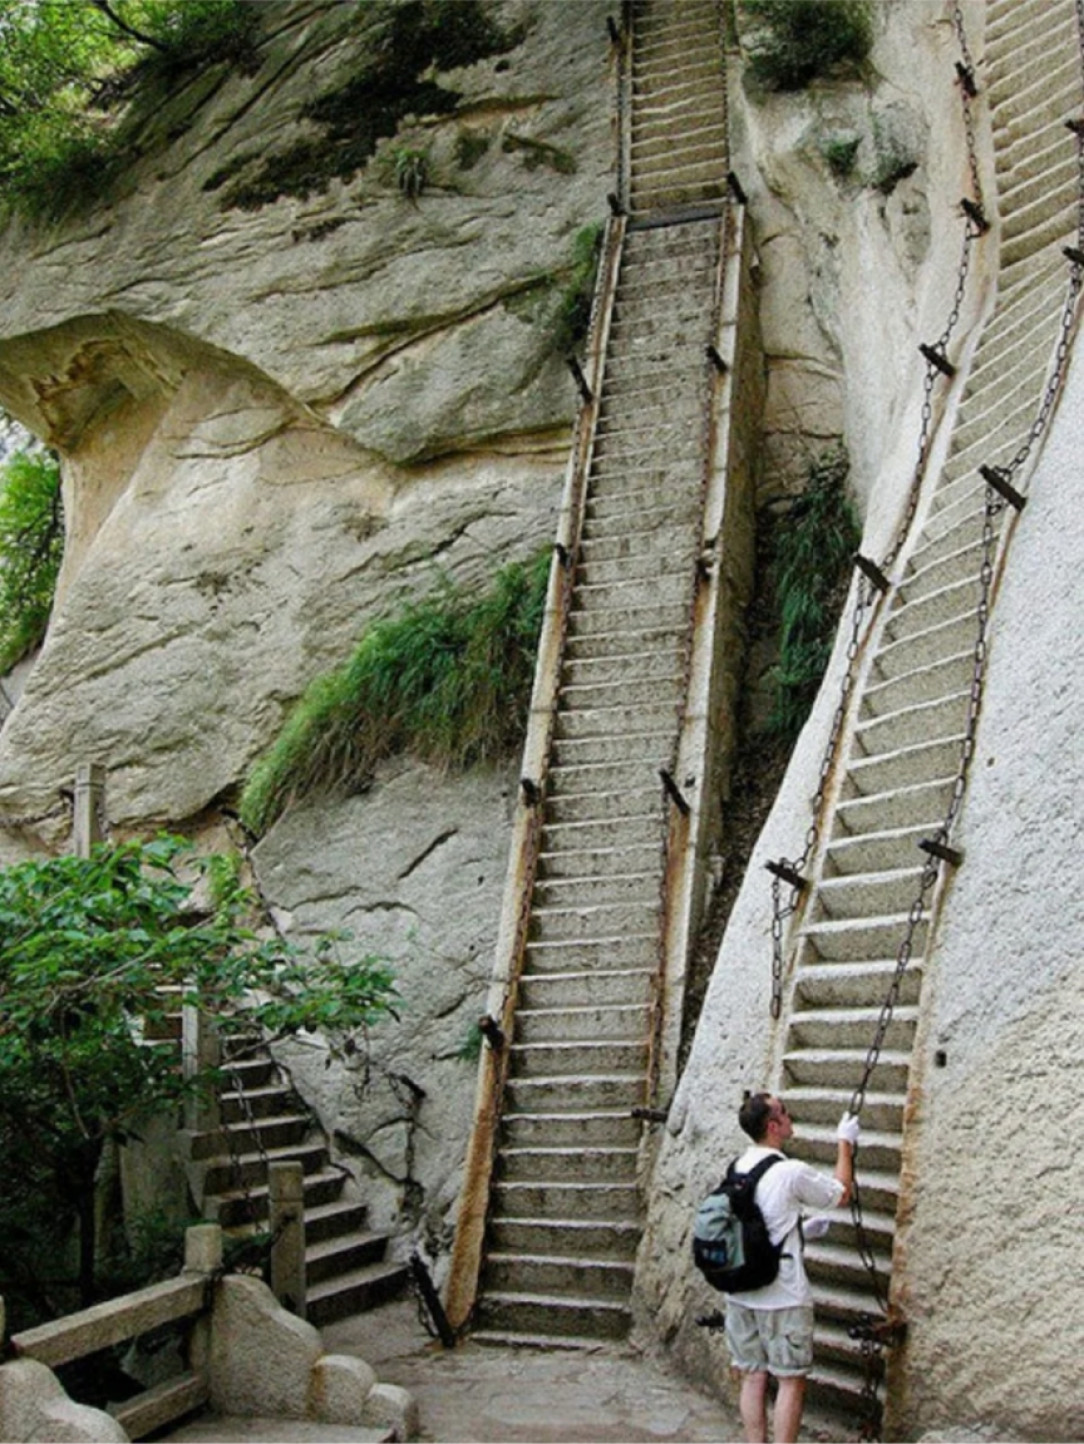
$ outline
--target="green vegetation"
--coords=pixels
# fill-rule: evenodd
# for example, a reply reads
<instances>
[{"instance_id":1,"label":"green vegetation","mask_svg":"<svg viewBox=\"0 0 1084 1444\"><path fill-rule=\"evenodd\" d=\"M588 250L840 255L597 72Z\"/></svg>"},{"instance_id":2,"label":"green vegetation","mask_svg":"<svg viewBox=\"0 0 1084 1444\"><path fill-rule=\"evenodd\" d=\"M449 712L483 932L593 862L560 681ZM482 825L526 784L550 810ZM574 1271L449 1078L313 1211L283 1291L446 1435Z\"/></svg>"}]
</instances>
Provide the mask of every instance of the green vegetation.
<instances>
[{"instance_id":1,"label":"green vegetation","mask_svg":"<svg viewBox=\"0 0 1084 1444\"><path fill-rule=\"evenodd\" d=\"M0 471L0 675L7 672L42 640L48 623L63 550L64 530L59 469L55 458L44 452L21 452L12 457Z\"/></svg>"},{"instance_id":2,"label":"green vegetation","mask_svg":"<svg viewBox=\"0 0 1084 1444\"><path fill-rule=\"evenodd\" d=\"M842 67L860 69L868 58L873 39L871 12L868 0L740 0L740 8L753 27L747 37L750 75L763 86L775 90L798 90L822 75Z\"/></svg>"},{"instance_id":3,"label":"green vegetation","mask_svg":"<svg viewBox=\"0 0 1084 1444\"><path fill-rule=\"evenodd\" d=\"M825 142L822 148L824 158L833 174L841 179L851 175L854 169L861 140L858 136L849 135L832 137Z\"/></svg>"},{"instance_id":4,"label":"green vegetation","mask_svg":"<svg viewBox=\"0 0 1084 1444\"><path fill-rule=\"evenodd\" d=\"M32 219L55 219L67 209L92 202L103 195L123 164L130 159L120 119L125 106L141 84L153 78L166 79L220 62L248 65L259 9L240 0L121 0L0 0L0 196L7 207Z\"/></svg>"},{"instance_id":5,"label":"green vegetation","mask_svg":"<svg viewBox=\"0 0 1084 1444\"><path fill-rule=\"evenodd\" d=\"M393 151L395 180L400 193L408 199L415 200L421 195L429 178L429 159L426 151L404 147L400 147Z\"/></svg>"},{"instance_id":6,"label":"green vegetation","mask_svg":"<svg viewBox=\"0 0 1084 1444\"><path fill-rule=\"evenodd\" d=\"M142 1037L162 1036L167 1017L183 997L196 1000L224 1032L249 1033L254 1025L280 1037L303 1028L321 1031L345 1051L356 1051L368 1027L391 1011L395 992L390 971L375 958L341 956L342 938L321 937L307 955L277 939L261 940L245 925L251 903L229 866L195 858L181 839L163 836L151 842L97 846L89 858L67 856L31 861L0 870L0 1151L4 1159L4 1187L0 1192L0 1289L21 1324L92 1302L101 1292L95 1241L96 1179L106 1145L136 1136L143 1120L176 1106L191 1089L212 1087L216 1077L182 1078L173 1049L143 1045ZM196 904L193 886L213 866L213 903Z\"/></svg>"},{"instance_id":7,"label":"green vegetation","mask_svg":"<svg viewBox=\"0 0 1084 1444\"><path fill-rule=\"evenodd\" d=\"M594 223L581 229L574 238L571 264L551 326L551 347L557 354L566 355L581 351L588 332L604 231L602 223Z\"/></svg>"},{"instance_id":8,"label":"green vegetation","mask_svg":"<svg viewBox=\"0 0 1084 1444\"><path fill-rule=\"evenodd\" d=\"M433 73L456 69L511 50L522 41L522 32L496 26L481 0L408 0L400 5L376 3L357 6L357 24L364 30L365 54L349 82L308 102L300 115L321 133L270 156L254 150L205 182L205 189L214 190L234 181L223 193L222 206L254 210L287 194L304 198L325 188L332 178L349 179L366 165L382 139L392 138L406 117L454 114L462 97L455 89L438 84Z\"/></svg>"},{"instance_id":9,"label":"green vegetation","mask_svg":"<svg viewBox=\"0 0 1084 1444\"><path fill-rule=\"evenodd\" d=\"M521 153L524 158L524 168L530 172L545 164L558 174L573 174L576 169L575 159L570 152L554 145L531 138L517 135L509 131L502 139L501 148L504 153Z\"/></svg>"},{"instance_id":10,"label":"green vegetation","mask_svg":"<svg viewBox=\"0 0 1084 1444\"><path fill-rule=\"evenodd\" d=\"M315 680L298 703L269 754L252 769L239 807L245 826L262 834L293 800L321 791L364 787L380 759L405 750L444 767L461 768L507 756L521 743L525 728L549 569L548 550L528 565L515 563L501 569L488 593L474 597L446 582L431 596L370 627L346 665Z\"/></svg>"},{"instance_id":11,"label":"green vegetation","mask_svg":"<svg viewBox=\"0 0 1084 1444\"><path fill-rule=\"evenodd\" d=\"M780 657L773 672L774 704L767 731L793 742L809 714L830 655L860 536L855 512L844 487L850 466L845 451L838 447L811 463L807 489L796 499L784 517L775 521L772 539L772 578L780 628Z\"/></svg>"}]
</instances>

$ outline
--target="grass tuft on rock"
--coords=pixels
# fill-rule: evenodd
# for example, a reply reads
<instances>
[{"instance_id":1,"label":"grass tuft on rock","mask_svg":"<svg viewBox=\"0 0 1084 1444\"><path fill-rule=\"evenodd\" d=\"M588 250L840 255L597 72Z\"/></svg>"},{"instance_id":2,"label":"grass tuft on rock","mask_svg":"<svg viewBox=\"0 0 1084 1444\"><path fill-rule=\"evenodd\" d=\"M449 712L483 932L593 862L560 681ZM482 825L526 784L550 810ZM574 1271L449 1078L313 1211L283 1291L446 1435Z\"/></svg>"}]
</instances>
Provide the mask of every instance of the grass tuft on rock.
<instances>
[{"instance_id":1,"label":"grass tuft on rock","mask_svg":"<svg viewBox=\"0 0 1084 1444\"><path fill-rule=\"evenodd\" d=\"M252 769L242 795L240 813L245 826L258 835L264 833L292 802L316 793L352 791L366 785L379 761L404 750L437 765L457 770L509 756L523 742L549 571L549 549L530 562L504 566L487 592L475 596L446 581L431 596L371 625L345 665L314 680L293 710L272 750Z\"/></svg>"},{"instance_id":2,"label":"grass tuft on rock","mask_svg":"<svg viewBox=\"0 0 1084 1444\"><path fill-rule=\"evenodd\" d=\"M741 0L741 9L752 27L746 43L749 53L749 70L754 80L768 89L790 91L801 89L820 76L842 69L860 70L868 58L874 40L869 0Z\"/></svg>"},{"instance_id":3,"label":"grass tuft on rock","mask_svg":"<svg viewBox=\"0 0 1084 1444\"><path fill-rule=\"evenodd\" d=\"M18 452L0 470L0 675L5 674L42 641L48 624L64 545L64 525L59 468L55 458L44 452Z\"/></svg>"},{"instance_id":4,"label":"grass tuft on rock","mask_svg":"<svg viewBox=\"0 0 1084 1444\"><path fill-rule=\"evenodd\" d=\"M861 536L855 512L845 486L850 464L844 448L835 447L811 463L807 487L778 522L772 539L772 574L780 628L779 660L772 673L774 700L766 731L789 742L795 740L811 709L828 661L853 568L853 558Z\"/></svg>"}]
</instances>

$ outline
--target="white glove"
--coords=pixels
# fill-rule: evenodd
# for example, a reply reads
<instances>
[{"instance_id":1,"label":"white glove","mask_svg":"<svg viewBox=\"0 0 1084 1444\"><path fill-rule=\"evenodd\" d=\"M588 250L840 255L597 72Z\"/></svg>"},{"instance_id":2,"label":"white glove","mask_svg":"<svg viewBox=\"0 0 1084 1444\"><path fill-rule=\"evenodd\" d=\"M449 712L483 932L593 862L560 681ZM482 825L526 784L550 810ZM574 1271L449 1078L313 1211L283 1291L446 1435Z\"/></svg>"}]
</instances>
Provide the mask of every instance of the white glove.
<instances>
[{"instance_id":1,"label":"white glove","mask_svg":"<svg viewBox=\"0 0 1084 1444\"><path fill-rule=\"evenodd\" d=\"M828 1231L832 1220L826 1215L818 1215L803 1220L802 1225L803 1236L807 1239L815 1239L823 1237Z\"/></svg>"},{"instance_id":2,"label":"white glove","mask_svg":"<svg viewBox=\"0 0 1084 1444\"><path fill-rule=\"evenodd\" d=\"M845 1111L837 1127L836 1136L839 1141L845 1141L853 1147L857 1145L860 1131L860 1126L858 1117Z\"/></svg>"}]
</instances>

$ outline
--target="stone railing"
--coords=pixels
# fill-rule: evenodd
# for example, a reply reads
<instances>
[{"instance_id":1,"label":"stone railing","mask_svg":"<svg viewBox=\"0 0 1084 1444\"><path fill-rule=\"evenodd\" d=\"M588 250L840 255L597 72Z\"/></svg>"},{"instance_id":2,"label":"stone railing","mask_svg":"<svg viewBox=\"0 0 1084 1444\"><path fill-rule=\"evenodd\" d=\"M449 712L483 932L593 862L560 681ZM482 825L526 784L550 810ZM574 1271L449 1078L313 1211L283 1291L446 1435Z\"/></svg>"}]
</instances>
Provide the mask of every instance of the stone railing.
<instances>
[{"instance_id":1,"label":"stone railing","mask_svg":"<svg viewBox=\"0 0 1084 1444\"><path fill-rule=\"evenodd\" d=\"M202 1407L221 1417L306 1420L322 1424L384 1429L388 1439L411 1439L417 1424L414 1402L407 1391L377 1382L373 1368L356 1356L324 1354L319 1331L280 1306L269 1288L254 1276L223 1274L222 1229L205 1223L187 1230L184 1268L180 1276L9 1337L3 1352L8 1361L0 1366L0 1439L14 1443L52 1438L101 1444L144 1438ZM66 1393L52 1369L174 1322L187 1329L187 1370L105 1411L74 1402ZM0 1300L0 1334L3 1329L3 1308Z\"/></svg>"}]
</instances>

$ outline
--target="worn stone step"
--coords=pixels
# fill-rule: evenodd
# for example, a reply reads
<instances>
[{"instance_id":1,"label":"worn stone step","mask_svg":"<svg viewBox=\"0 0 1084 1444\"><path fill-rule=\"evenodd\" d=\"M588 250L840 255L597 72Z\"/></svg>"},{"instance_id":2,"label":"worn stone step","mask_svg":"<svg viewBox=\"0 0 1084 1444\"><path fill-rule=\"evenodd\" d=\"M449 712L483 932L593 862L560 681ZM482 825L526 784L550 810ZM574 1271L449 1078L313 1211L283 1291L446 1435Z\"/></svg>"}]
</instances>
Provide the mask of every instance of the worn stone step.
<instances>
[{"instance_id":1,"label":"worn stone step","mask_svg":"<svg viewBox=\"0 0 1084 1444\"><path fill-rule=\"evenodd\" d=\"M247 1154L257 1150L261 1144L266 1149L287 1147L302 1142L311 1127L311 1120L305 1115L293 1112L281 1114L227 1123L220 1129L194 1134L190 1141L189 1156L196 1161Z\"/></svg>"},{"instance_id":2,"label":"worn stone step","mask_svg":"<svg viewBox=\"0 0 1084 1444\"><path fill-rule=\"evenodd\" d=\"M959 731L940 738L872 756L855 758L849 762L843 785L843 798L872 798L950 775L955 776L961 755L963 732Z\"/></svg>"},{"instance_id":3,"label":"worn stone step","mask_svg":"<svg viewBox=\"0 0 1084 1444\"><path fill-rule=\"evenodd\" d=\"M587 1259L573 1255L559 1256L512 1254L493 1251L487 1255L483 1277L483 1292L507 1292L511 1290L545 1294L570 1295L577 1298L627 1301L631 1293L634 1265L626 1259Z\"/></svg>"},{"instance_id":4,"label":"worn stone step","mask_svg":"<svg viewBox=\"0 0 1084 1444\"><path fill-rule=\"evenodd\" d=\"M540 854L535 875L540 878L551 879L634 873L639 873L662 868L662 850L657 840L628 847L618 846L603 849L563 850Z\"/></svg>"},{"instance_id":5,"label":"worn stone step","mask_svg":"<svg viewBox=\"0 0 1084 1444\"><path fill-rule=\"evenodd\" d=\"M277 1067L268 1053L264 1052L259 1055L242 1059L226 1059L223 1065L226 1095L243 1093L248 1094L257 1089L272 1086L282 1086Z\"/></svg>"},{"instance_id":6,"label":"worn stone step","mask_svg":"<svg viewBox=\"0 0 1084 1444\"><path fill-rule=\"evenodd\" d=\"M626 1338L631 1322L631 1313L627 1304L619 1301L538 1294L486 1291L479 1299L476 1311L478 1331L471 1334L477 1339L479 1333L585 1337L614 1340Z\"/></svg>"},{"instance_id":7,"label":"worn stone step","mask_svg":"<svg viewBox=\"0 0 1084 1444\"><path fill-rule=\"evenodd\" d=\"M902 748L923 743L962 732L966 721L970 691L968 687L929 702L922 702L882 716L859 720L855 730L856 748L866 756L897 752Z\"/></svg>"},{"instance_id":8,"label":"worn stone step","mask_svg":"<svg viewBox=\"0 0 1084 1444\"><path fill-rule=\"evenodd\" d=\"M580 1146L634 1148L638 1145L643 1124L627 1109L586 1112L528 1113L506 1112L502 1120L502 1135L504 1143L513 1148L559 1147L569 1149Z\"/></svg>"},{"instance_id":9,"label":"worn stone step","mask_svg":"<svg viewBox=\"0 0 1084 1444\"><path fill-rule=\"evenodd\" d=\"M809 1087L821 1089L838 1086L854 1089L862 1079L868 1048L847 1049L795 1049L788 1051L784 1058L784 1074L787 1087ZM880 1055L873 1074L872 1085L880 1092L905 1093L910 1064L910 1052L893 1052L885 1049Z\"/></svg>"},{"instance_id":10,"label":"worn stone step","mask_svg":"<svg viewBox=\"0 0 1084 1444\"><path fill-rule=\"evenodd\" d=\"M551 1041L525 1044L514 1043L510 1049L510 1068L517 1077L552 1078L560 1075L599 1076L631 1073L645 1068L647 1055L647 1035L638 1040L632 1041L603 1041L579 1040L572 1042Z\"/></svg>"},{"instance_id":11,"label":"worn stone step","mask_svg":"<svg viewBox=\"0 0 1084 1444\"><path fill-rule=\"evenodd\" d=\"M898 641L967 615L976 616L980 597L978 576L955 582L923 596L912 603L903 602L892 611L885 625L884 634L887 640Z\"/></svg>"},{"instance_id":12,"label":"worn stone step","mask_svg":"<svg viewBox=\"0 0 1084 1444\"><path fill-rule=\"evenodd\" d=\"M655 701L649 697L639 704L629 704L584 708L573 711L558 710L555 725L556 734L562 741L575 740L621 738L628 734L669 734L676 737L681 721L681 702L676 699Z\"/></svg>"},{"instance_id":13,"label":"worn stone step","mask_svg":"<svg viewBox=\"0 0 1084 1444\"><path fill-rule=\"evenodd\" d=\"M543 851L550 852L565 849L575 853L589 848L610 849L619 843L633 845L661 844L665 822L664 815L661 808L657 815L645 814L636 818L624 818L619 832L611 820L544 824L542 841Z\"/></svg>"},{"instance_id":14,"label":"worn stone step","mask_svg":"<svg viewBox=\"0 0 1084 1444\"><path fill-rule=\"evenodd\" d=\"M624 604L606 605L606 599L592 596L575 597L569 616L569 634L577 638L624 633L640 634L665 630L673 634L684 634L689 625L691 588L686 586L683 595L668 596L647 601L626 597Z\"/></svg>"},{"instance_id":15,"label":"worn stone step","mask_svg":"<svg viewBox=\"0 0 1084 1444\"><path fill-rule=\"evenodd\" d=\"M614 535L614 523L627 524L629 517L645 528L656 527L694 525L698 522L700 513L699 500L690 493L671 495L655 484L645 489L639 486L627 489L623 496L589 497L585 509L584 536L602 538Z\"/></svg>"},{"instance_id":16,"label":"worn stone step","mask_svg":"<svg viewBox=\"0 0 1084 1444\"><path fill-rule=\"evenodd\" d=\"M612 936L627 930L633 933L644 933L657 923L660 905L658 900L637 898L613 903L586 903L581 905L570 902L564 906L532 907L530 941L582 940Z\"/></svg>"},{"instance_id":17,"label":"worn stone step","mask_svg":"<svg viewBox=\"0 0 1084 1444\"><path fill-rule=\"evenodd\" d=\"M505 1090L506 1107L519 1112L554 1112L565 1110L576 1113L609 1109L622 1110L643 1106L647 1083L642 1071L587 1076L572 1074L530 1077L512 1075L507 1082Z\"/></svg>"},{"instance_id":18,"label":"worn stone step","mask_svg":"<svg viewBox=\"0 0 1084 1444\"><path fill-rule=\"evenodd\" d=\"M841 962L802 965L795 973L795 995L796 1017L810 1010L858 1009L879 1008L896 976L897 966L894 959L845 963ZM911 963L901 976L899 1002L904 1008L917 1008L921 991L922 963ZM834 1122L838 1120L839 1113L837 1108ZM821 1121L818 1116L809 1121ZM798 1117L808 1116L799 1112Z\"/></svg>"},{"instance_id":19,"label":"worn stone step","mask_svg":"<svg viewBox=\"0 0 1084 1444\"><path fill-rule=\"evenodd\" d=\"M641 1234L640 1225L631 1222L611 1223L574 1219L528 1218L522 1219L506 1218L498 1215L491 1220L489 1236L494 1248L502 1252L580 1257L593 1255L616 1260L634 1260Z\"/></svg>"},{"instance_id":20,"label":"worn stone step","mask_svg":"<svg viewBox=\"0 0 1084 1444\"><path fill-rule=\"evenodd\" d=\"M563 685L570 687L594 686L635 681L653 683L678 678L684 680L685 661L684 648L675 644L676 639L668 634L666 639L669 645L616 655L583 656L571 649L566 650L562 671Z\"/></svg>"},{"instance_id":21,"label":"worn stone step","mask_svg":"<svg viewBox=\"0 0 1084 1444\"><path fill-rule=\"evenodd\" d=\"M349 1235L342 1235L316 1242L309 1241L308 1217L305 1221L306 1230L305 1268L307 1286L318 1284L340 1275L353 1272L368 1265L382 1261L388 1244L388 1235L374 1232L360 1232Z\"/></svg>"},{"instance_id":22,"label":"worn stone step","mask_svg":"<svg viewBox=\"0 0 1084 1444\"><path fill-rule=\"evenodd\" d=\"M907 912L921 889L923 868L916 851L914 865L886 872L852 873L822 878L817 888L810 920L835 919L865 919Z\"/></svg>"},{"instance_id":23,"label":"worn stone step","mask_svg":"<svg viewBox=\"0 0 1084 1444\"><path fill-rule=\"evenodd\" d=\"M267 1148L262 1152L245 1153L234 1159L221 1155L207 1161L203 1177L204 1195L231 1193L245 1185L252 1188L265 1183L268 1164L281 1161L300 1162L306 1174L320 1172L327 1161L327 1147L322 1141L308 1144L301 1143Z\"/></svg>"},{"instance_id":24,"label":"worn stone step","mask_svg":"<svg viewBox=\"0 0 1084 1444\"><path fill-rule=\"evenodd\" d=\"M628 674L602 679L591 679L580 681L566 680L561 689L561 704L571 710L589 710L617 705L638 705L645 696L650 696L656 704L663 699L676 704L683 694L685 679L680 656L671 656L669 671L646 677L631 669ZM645 590L650 590L659 578L642 577ZM620 574L620 564L614 564L615 576ZM693 569L690 556L689 573Z\"/></svg>"},{"instance_id":25,"label":"worn stone step","mask_svg":"<svg viewBox=\"0 0 1084 1444\"><path fill-rule=\"evenodd\" d=\"M1073 17L1067 12L1060 15L1052 10L1043 34L1032 35L1015 47L1012 56L1004 55L986 63L986 81L984 92L992 106L1011 105L1020 89L1030 83L1042 79L1049 69L1050 55L1079 44Z\"/></svg>"},{"instance_id":26,"label":"worn stone step","mask_svg":"<svg viewBox=\"0 0 1084 1444\"><path fill-rule=\"evenodd\" d=\"M862 696L861 715L866 718L885 716L935 701L959 692L962 686L969 685L974 673L975 660L972 648L935 663L906 672L887 682L867 686Z\"/></svg>"},{"instance_id":27,"label":"worn stone step","mask_svg":"<svg viewBox=\"0 0 1084 1444\"><path fill-rule=\"evenodd\" d=\"M247 1088L243 1094L233 1091L222 1092L218 1099L223 1123L230 1124L246 1122L249 1116L257 1119L289 1113L291 1105L296 1101L292 1089L278 1081L260 1086Z\"/></svg>"},{"instance_id":28,"label":"worn stone step","mask_svg":"<svg viewBox=\"0 0 1084 1444\"><path fill-rule=\"evenodd\" d=\"M824 877L893 871L906 868L919 859L925 862L925 857L918 849L921 841L932 836L946 811L942 808L940 814L933 812L921 823L910 826L899 826L881 831L834 839L827 847L824 866ZM927 805L931 794L928 789L922 789L922 802ZM903 795L912 799L916 790L909 789Z\"/></svg>"},{"instance_id":29,"label":"worn stone step","mask_svg":"<svg viewBox=\"0 0 1084 1444\"><path fill-rule=\"evenodd\" d=\"M405 1263L381 1261L322 1282L306 1290L306 1320L318 1328L374 1307L393 1298L406 1289L409 1281L409 1269Z\"/></svg>"},{"instance_id":30,"label":"worn stone step","mask_svg":"<svg viewBox=\"0 0 1084 1444\"><path fill-rule=\"evenodd\" d=\"M713 187L720 195L725 184L726 156L724 147L698 147L682 153L672 153L668 160L660 157L649 161L642 161L634 170L630 189L633 198L653 188L668 188L701 185Z\"/></svg>"},{"instance_id":31,"label":"worn stone step","mask_svg":"<svg viewBox=\"0 0 1084 1444\"><path fill-rule=\"evenodd\" d=\"M902 913L894 916L835 920L817 920L801 928L800 936L822 961L858 961L896 956L908 925L908 914ZM913 936L915 955L921 955L925 944L927 921L925 917L917 923Z\"/></svg>"},{"instance_id":32,"label":"worn stone step","mask_svg":"<svg viewBox=\"0 0 1084 1444\"><path fill-rule=\"evenodd\" d=\"M630 789L659 789L658 759L650 753L634 755L580 765L563 763L552 766L546 776L546 792L548 796L572 797L614 792Z\"/></svg>"},{"instance_id":33,"label":"worn stone step","mask_svg":"<svg viewBox=\"0 0 1084 1444\"><path fill-rule=\"evenodd\" d=\"M630 211L635 215L647 215L653 212L665 212L688 206L720 200L725 192L725 181L704 182L653 188L645 187L632 189L630 196Z\"/></svg>"},{"instance_id":34,"label":"worn stone step","mask_svg":"<svg viewBox=\"0 0 1084 1444\"><path fill-rule=\"evenodd\" d=\"M607 1041L638 1042L647 1034L646 1008L643 1003L617 1003L608 1005L575 1005L538 1009L519 1008L516 1015L514 1037L516 1043L526 1044L550 1042L571 1043L578 1041L601 1042Z\"/></svg>"},{"instance_id":35,"label":"worn stone step","mask_svg":"<svg viewBox=\"0 0 1084 1444\"><path fill-rule=\"evenodd\" d=\"M590 940L528 941L525 951L525 973L541 976L572 971L598 972L613 969L655 967L660 938L656 929L649 929L639 933L627 930L619 934L602 935Z\"/></svg>"},{"instance_id":36,"label":"worn stone step","mask_svg":"<svg viewBox=\"0 0 1084 1444\"><path fill-rule=\"evenodd\" d=\"M650 1000L655 970L646 968L575 970L521 976L518 995L519 1005L526 1009L566 1007L600 1007L622 1004L645 1004Z\"/></svg>"},{"instance_id":37,"label":"worn stone step","mask_svg":"<svg viewBox=\"0 0 1084 1444\"><path fill-rule=\"evenodd\" d=\"M917 839L945 818L956 776L946 776L866 797L850 797L837 805L833 821L833 835L828 850L830 865L838 871L855 871L863 855L862 846L864 840L870 840L875 858L883 837L887 848L892 848L892 839L899 838L904 847L917 846ZM958 754L951 750L950 763Z\"/></svg>"},{"instance_id":38,"label":"worn stone step","mask_svg":"<svg viewBox=\"0 0 1084 1444\"><path fill-rule=\"evenodd\" d=\"M662 789L657 781L648 786L629 787L617 792L568 794L556 790L546 796L545 811L547 823L559 824L565 823L609 821L618 824L628 818L653 816L662 808Z\"/></svg>"},{"instance_id":39,"label":"worn stone step","mask_svg":"<svg viewBox=\"0 0 1084 1444\"><path fill-rule=\"evenodd\" d=\"M788 1046L805 1049L856 1048L872 1045L877 1032L883 998L877 998L861 1007L802 1007L791 1014L788 1030ZM894 1008L885 1037L885 1045L888 1049L903 1052L912 1046L917 1025L917 1008L902 1003Z\"/></svg>"},{"instance_id":40,"label":"worn stone step","mask_svg":"<svg viewBox=\"0 0 1084 1444\"><path fill-rule=\"evenodd\" d=\"M547 879L537 883L534 892L535 905L542 907L592 906L597 904L640 903L648 900L659 890L661 879L661 868L657 867L648 872L628 874L607 874L585 877Z\"/></svg>"},{"instance_id":41,"label":"worn stone step","mask_svg":"<svg viewBox=\"0 0 1084 1444\"><path fill-rule=\"evenodd\" d=\"M851 1100L851 1089L837 1088L797 1087L787 1089L783 1097L800 1130L808 1123L834 1129L844 1111L848 1111ZM861 1116L862 1127L902 1135L905 1103L904 1095L897 1093L867 1093ZM878 968L894 967L894 963L863 965ZM902 1002L916 1002L916 997L904 996ZM885 1221L885 1226L891 1227L891 1217ZM833 967L846 969L847 965L837 965ZM910 968L906 976L911 977Z\"/></svg>"},{"instance_id":42,"label":"worn stone step","mask_svg":"<svg viewBox=\"0 0 1084 1444\"><path fill-rule=\"evenodd\" d=\"M813 1287L822 1282L828 1286L839 1286L859 1289L865 1286L872 1288L869 1272L857 1248L819 1240L809 1240L805 1249L805 1263L807 1274ZM876 1266L876 1276L882 1289L887 1290L891 1269L890 1257L886 1258L874 1249L873 1256Z\"/></svg>"},{"instance_id":43,"label":"worn stone step","mask_svg":"<svg viewBox=\"0 0 1084 1444\"><path fill-rule=\"evenodd\" d=\"M855 1157L855 1165L860 1185L865 1176L893 1176L899 1172L902 1143L901 1134L875 1131L868 1124L863 1127ZM804 1125L795 1136L792 1144L788 1146L792 1154L817 1167L831 1168L836 1162L838 1150L835 1126L817 1127ZM884 1212L869 1203L871 1212ZM863 1196L863 1208L868 1207Z\"/></svg>"},{"instance_id":44,"label":"worn stone step","mask_svg":"<svg viewBox=\"0 0 1084 1444\"><path fill-rule=\"evenodd\" d=\"M494 1208L498 1216L510 1218L577 1218L586 1221L640 1223L640 1210L637 1187L632 1179L613 1181L596 1178L588 1181L567 1179L527 1180L499 1176L494 1186Z\"/></svg>"},{"instance_id":45,"label":"worn stone step","mask_svg":"<svg viewBox=\"0 0 1084 1444\"><path fill-rule=\"evenodd\" d=\"M901 604L911 603L954 583L969 581L978 577L983 558L982 538L975 538L957 550L932 558L922 558L897 587Z\"/></svg>"},{"instance_id":46,"label":"worn stone step","mask_svg":"<svg viewBox=\"0 0 1084 1444\"><path fill-rule=\"evenodd\" d=\"M633 166L642 161L667 156L674 145L689 144L700 146L712 146L726 154L728 138L725 120L719 115L703 115L693 125L686 127L676 127L673 132L664 129L640 135L631 141L630 150Z\"/></svg>"},{"instance_id":47,"label":"worn stone step","mask_svg":"<svg viewBox=\"0 0 1084 1444\"><path fill-rule=\"evenodd\" d=\"M268 1190L266 1184L251 1186L248 1190L234 1189L205 1194L202 1209L203 1216L207 1221L220 1223L225 1229L233 1229L266 1219L268 1215ZM333 1203L340 1198L344 1185L344 1175L340 1170L324 1169L316 1173L305 1175L303 1182L303 1196L306 1215L310 1209Z\"/></svg>"},{"instance_id":48,"label":"worn stone step","mask_svg":"<svg viewBox=\"0 0 1084 1444\"><path fill-rule=\"evenodd\" d=\"M333 1202L304 1208L306 1243L315 1244L347 1235L366 1232L368 1210L366 1204L356 1201L337 1199Z\"/></svg>"},{"instance_id":49,"label":"worn stone step","mask_svg":"<svg viewBox=\"0 0 1084 1444\"><path fill-rule=\"evenodd\" d=\"M924 631L912 632L898 641L887 638L883 639L871 666L871 685L907 675L915 671L936 666L949 658L968 652L973 652L978 628L977 613L965 612L945 622L939 623Z\"/></svg>"}]
</instances>

